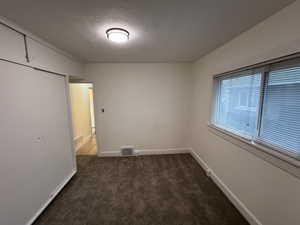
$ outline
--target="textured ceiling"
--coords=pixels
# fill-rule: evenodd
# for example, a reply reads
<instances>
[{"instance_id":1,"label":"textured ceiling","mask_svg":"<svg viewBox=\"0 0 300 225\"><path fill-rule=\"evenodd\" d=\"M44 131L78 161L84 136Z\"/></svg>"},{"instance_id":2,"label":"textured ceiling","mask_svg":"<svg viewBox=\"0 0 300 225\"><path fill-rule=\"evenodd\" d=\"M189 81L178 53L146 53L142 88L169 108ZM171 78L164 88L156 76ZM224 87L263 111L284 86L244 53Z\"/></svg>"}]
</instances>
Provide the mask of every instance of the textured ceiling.
<instances>
[{"instance_id":1,"label":"textured ceiling","mask_svg":"<svg viewBox=\"0 0 300 225\"><path fill-rule=\"evenodd\" d=\"M44 0L1 0L0 14L61 49L87 62L189 62L195 60L238 35L292 2L292 0L161 0ZM121 27L127 29L131 34L129 43L123 45L113 44L106 39L105 30L111 27Z\"/></svg>"}]
</instances>

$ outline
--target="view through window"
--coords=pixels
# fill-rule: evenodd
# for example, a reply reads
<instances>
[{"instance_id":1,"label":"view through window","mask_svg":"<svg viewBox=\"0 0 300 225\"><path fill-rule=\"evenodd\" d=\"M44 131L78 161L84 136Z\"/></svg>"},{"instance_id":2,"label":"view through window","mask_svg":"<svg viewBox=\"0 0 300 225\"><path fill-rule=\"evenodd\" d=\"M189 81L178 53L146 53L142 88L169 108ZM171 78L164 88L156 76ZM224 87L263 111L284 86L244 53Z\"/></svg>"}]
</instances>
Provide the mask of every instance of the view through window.
<instances>
[{"instance_id":1,"label":"view through window","mask_svg":"<svg viewBox=\"0 0 300 225\"><path fill-rule=\"evenodd\" d=\"M259 74L255 74L253 75L248 75L235 77L224 79L219 80L219 86L218 105L218 109L216 112L216 124L229 130L233 132L241 134L243 136L251 136L255 134L256 130L259 98L260 98L259 91L260 91L261 75Z\"/></svg>"},{"instance_id":2,"label":"view through window","mask_svg":"<svg viewBox=\"0 0 300 225\"><path fill-rule=\"evenodd\" d=\"M271 148L275 150L300 160L300 63L296 64L291 64L290 62L285 64L281 63L280 67L276 64L269 65L258 69L265 72L256 73L249 71L241 72L229 76L219 77L215 78L216 85L215 94L216 98L213 118L212 122L215 126L235 134Z\"/></svg>"}]
</instances>

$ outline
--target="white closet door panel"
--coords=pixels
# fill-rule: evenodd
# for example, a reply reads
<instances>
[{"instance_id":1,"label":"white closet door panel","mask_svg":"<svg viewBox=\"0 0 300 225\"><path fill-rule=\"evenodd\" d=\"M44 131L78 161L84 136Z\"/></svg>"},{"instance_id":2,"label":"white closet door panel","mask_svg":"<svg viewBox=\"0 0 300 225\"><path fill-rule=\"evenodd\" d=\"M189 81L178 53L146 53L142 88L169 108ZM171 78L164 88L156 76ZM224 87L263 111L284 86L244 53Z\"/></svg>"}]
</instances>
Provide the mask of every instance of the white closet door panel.
<instances>
[{"instance_id":1,"label":"white closet door panel","mask_svg":"<svg viewBox=\"0 0 300 225\"><path fill-rule=\"evenodd\" d=\"M35 67L54 72L67 75L79 76L82 75L82 69L80 64L74 61L68 57L61 54L52 49L47 47L40 43L29 38L28 39L28 47L30 55L30 64Z\"/></svg>"},{"instance_id":2,"label":"white closet door panel","mask_svg":"<svg viewBox=\"0 0 300 225\"><path fill-rule=\"evenodd\" d=\"M0 143L1 147L0 160L0 177L1 181L0 190L0 224L25 225L37 212L46 202L50 196L56 189L74 170L73 158L70 137L67 102L64 77L5 62L0 62L0 134Z\"/></svg>"},{"instance_id":3,"label":"white closet door panel","mask_svg":"<svg viewBox=\"0 0 300 225\"><path fill-rule=\"evenodd\" d=\"M26 63L25 53L24 36L0 24L0 50L1 48L0 54L0 58L20 63Z\"/></svg>"}]
</instances>

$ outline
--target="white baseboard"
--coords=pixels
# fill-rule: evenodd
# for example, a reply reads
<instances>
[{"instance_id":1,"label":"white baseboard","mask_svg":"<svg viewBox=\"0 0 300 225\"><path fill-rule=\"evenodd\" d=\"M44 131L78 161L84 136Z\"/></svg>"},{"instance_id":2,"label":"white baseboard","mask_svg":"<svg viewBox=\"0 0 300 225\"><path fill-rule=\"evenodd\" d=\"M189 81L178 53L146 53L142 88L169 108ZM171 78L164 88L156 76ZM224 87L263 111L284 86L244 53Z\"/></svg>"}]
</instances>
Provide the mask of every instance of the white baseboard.
<instances>
[{"instance_id":1,"label":"white baseboard","mask_svg":"<svg viewBox=\"0 0 300 225\"><path fill-rule=\"evenodd\" d=\"M190 153L211 178L214 182L222 191L233 204L245 218L251 225L262 225L262 224L255 216L246 206L229 188L215 173L200 156L196 152L191 149Z\"/></svg>"},{"instance_id":2,"label":"white baseboard","mask_svg":"<svg viewBox=\"0 0 300 225\"><path fill-rule=\"evenodd\" d=\"M120 151L103 151L99 152L99 150L97 154L99 157L120 157L121 155Z\"/></svg>"},{"instance_id":3,"label":"white baseboard","mask_svg":"<svg viewBox=\"0 0 300 225\"><path fill-rule=\"evenodd\" d=\"M46 208L53 200L59 193L64 187L71 179L75 174L76 172L76 170L73 170L69 176L60 184L57 187L52 193L49 198L44 205L42 205L40 209L37 212L29 221L26 225L32 225L33 223Z\"/></svg>"},{"instance_id":4,"label":"white baseboard","mask_svg":"<svg viewBox=\"0 0 300 225\"><path fill-rule=\"evenodd\" d=\"M168 149L148 149L136 150L137 155L156 155L173 154L181 154L190 153L190 148L170 148Z\"/></svg>"},{"instance_id":5,"label":"white baseboard","mask_svg":"<svg viewBox=\"0 0 300 225\"><path fill-rule=\"evenodd\" d=\"M168 149L136 149L135 152L136 154L133 156L146 155L155 155L174 154L179 154L190 153L190 148L170 148ZM99 158L100 157L119 157L121 156L121 152L119 151L102 151L98 153Z\"/></svg>"}]
</instances>

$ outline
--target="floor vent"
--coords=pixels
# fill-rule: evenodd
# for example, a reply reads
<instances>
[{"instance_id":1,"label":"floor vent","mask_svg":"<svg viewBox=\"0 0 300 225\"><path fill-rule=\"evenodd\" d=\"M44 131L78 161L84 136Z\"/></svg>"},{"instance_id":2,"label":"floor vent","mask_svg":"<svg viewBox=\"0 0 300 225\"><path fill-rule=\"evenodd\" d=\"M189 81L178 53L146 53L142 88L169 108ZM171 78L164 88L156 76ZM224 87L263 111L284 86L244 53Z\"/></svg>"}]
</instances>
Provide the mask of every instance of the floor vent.
<instances>
[{"instance_id":1,"label":"floor vent","mask_svg":"<svg viewBox=\"0 0 300 225\"><path fill-rule=\"evenodd\" d=\"M132 146L125 146L121 147L121 155L124 156L133 156L134 154L134 147Z\"/></svg>"}]
</instances>

